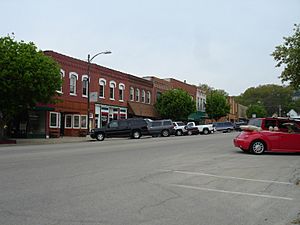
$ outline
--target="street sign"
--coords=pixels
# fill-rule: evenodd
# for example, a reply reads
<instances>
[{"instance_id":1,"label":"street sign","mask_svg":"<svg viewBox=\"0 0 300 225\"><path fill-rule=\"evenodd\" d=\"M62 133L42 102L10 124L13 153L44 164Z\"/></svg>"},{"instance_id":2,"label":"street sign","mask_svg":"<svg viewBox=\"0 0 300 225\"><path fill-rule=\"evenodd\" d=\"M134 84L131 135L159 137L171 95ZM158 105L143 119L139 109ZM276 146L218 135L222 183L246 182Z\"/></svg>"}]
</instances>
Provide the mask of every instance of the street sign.
<instances>
[{"instance_id":1,"label":"street sign","mask_svg":"<svg viewBox=\"0 0 300 225\"><path fill-rule=\"evenodd\" d=\"M98 93L96 92L90 92L90 102L97 102L98 98Z\"/></svg>"}]
</instances>

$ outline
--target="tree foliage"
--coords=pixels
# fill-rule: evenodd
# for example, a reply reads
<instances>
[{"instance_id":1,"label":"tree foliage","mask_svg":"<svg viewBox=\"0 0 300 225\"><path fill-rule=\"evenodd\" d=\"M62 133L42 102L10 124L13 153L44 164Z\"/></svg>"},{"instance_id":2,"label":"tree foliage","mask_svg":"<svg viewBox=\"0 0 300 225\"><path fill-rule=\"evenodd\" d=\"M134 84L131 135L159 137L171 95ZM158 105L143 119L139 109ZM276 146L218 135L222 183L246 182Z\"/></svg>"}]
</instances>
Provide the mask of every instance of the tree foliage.
<instances>
[{"instance_id":1,"label":"tree foliage","mask_svg":"<svg viewBox=\"0 0 300 225\"><path fill-rule=\"evenodd\" d=\"M222 90L211 90L209 94L206 97L206 112L210 118L217 120L224 116L226 116L230 111L230 106L228 102L227 101L227 97L226 92L225 92Z\"/></svg>"},{"instance_id":2,"label":"tree foliage","mask_svg":"<svg viewBox=\"0 0 300 225\"><path fill-rule=\"evenodd\" d=\"M275 47L275 51L271 54L277 62L276 67L279 67L284 66L284 68L282 72L280 77L282 81L283 82L288 81L296 90L299 89L300 85L300 24L296 25L296 23L294 29L295 32L292 36L288 37L284 37L284 43L281 45Z\"/></svg>"},{"instance_id":3,"label":"tree foliage","mask_svg":"<svg viewBox=\"0 0 300 225\"><path fill-rule=\"evenodd\" d=\"M235 98L239 103L246 106L256 105L260 105L264 107L268 116L272 116L275 113L285 115L291 108L293 103L292 98L294 92L292 88L288 86L283 86L272 84L265 85L261 85L257 87L253 87L249 88L242 94Z\"/></svg>"},{"instance_id":4,"label":"tree foliage","mask_svg":"<svg viewBox=\"0 0 300 225\"><path fill-rule=\"evenodd\" d=\"M60 90L61 83L60 70L58 64L52 59L44 55L42 51L38 51L36 46L32 42L26 43L22 41L18 42L13 37L8 36L0 38L0 118L0 122L1 136L3 136L3 129L7 122L13 118L18 113L30 109L38 103L47 103L51 102L56 94L56 90Z\"/></svg>"},{"instance_id":5,"label":"tree foliage","mask_svg":"<svg viewBox=\"0 0 300 225\"><path fill-rule=\"evenodd\" d=\"M253 105L250 105L247 110L246 113L248 118L252 118L254 114L257 118L267 117L265 116L267 116L267 112L264 107L264 106L257 104Z\"/></svg>"},{"instance_id":6,"label":"tree foliage","mask_svg":"<svg viewBox=\"0 0 300 225\"><path fill-rule=\"evenodd\" d=\"M160 96L155 105L155 108L162 118L169 118L173 120L187 120L188 115L196 111L196 105L195 101L193 101L191 97L186 91L179 89L175 89L164 92L161 96Z\"/></svg>"}]
</instances>

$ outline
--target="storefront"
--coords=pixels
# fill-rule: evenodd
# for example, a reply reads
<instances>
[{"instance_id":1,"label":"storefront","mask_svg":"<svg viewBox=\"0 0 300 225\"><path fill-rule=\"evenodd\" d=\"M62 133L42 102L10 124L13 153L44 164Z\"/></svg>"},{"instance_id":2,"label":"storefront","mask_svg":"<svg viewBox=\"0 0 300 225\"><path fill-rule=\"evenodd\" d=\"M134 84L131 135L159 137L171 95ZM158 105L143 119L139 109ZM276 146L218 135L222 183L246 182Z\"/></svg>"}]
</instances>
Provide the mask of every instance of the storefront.
<instances>
[{"instance_id":1,"label":"storefront","mask_svg":"<svg viewBox=\"0 0 300 225\"><path fill-rule=\"evenodd\" d=\"M127 108L123 107L114 106L97 104L95 106L95 120L94 127L97 128L103 127L112 120L123 119L127 119Z\"/></svg>"}]
</instances>

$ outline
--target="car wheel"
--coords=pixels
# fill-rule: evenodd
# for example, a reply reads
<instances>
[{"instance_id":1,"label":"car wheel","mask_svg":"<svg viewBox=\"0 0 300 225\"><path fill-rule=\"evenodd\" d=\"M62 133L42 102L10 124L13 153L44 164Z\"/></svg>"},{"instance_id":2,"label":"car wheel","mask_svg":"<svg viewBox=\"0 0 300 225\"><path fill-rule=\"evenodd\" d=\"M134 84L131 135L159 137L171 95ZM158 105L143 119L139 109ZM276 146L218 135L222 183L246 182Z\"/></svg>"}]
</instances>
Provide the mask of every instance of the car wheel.
<instances>
[{"instance_id":1,"label":"car wheel","mask_svg":"<svg viewBox=\"0 0 300 225\"><path fill-rule=\"evenodd\" d=\"M141 132L137 130L135 130L134 132L133 130L132 137L134 139L139 139L141 136Z\"/></svg>"},{"instance_id":2,"label":"car wheel","mask_svg":"<svg viewBox=\"0 0 300 225\"><path fill-rule=\"evenodd\" d=\"M254 141L251 145L250 150L250 151L255 154L260 154L264 153L264 152L266 148L265 144L261 141L259 140Z\"/></svg>"},{"instance_id":3,"label":"car wheel","mask_svg":"<svg viewBox=\"0 0 300 225\"><path fill-rule=\"evenodd\" d=\"M208 133L209 135L209 130L208 129L204 129L203 132L203 134L207 135Z\"/></svg>"},{"instance_id":4,"label":"car wheel","mask_svg":"<svg viewBox=\"0 0 300 225\"><path fill-rule=\"evenodd\" d=\"M192 135L192 131L188 131L187 133L188 135Z\"/></svg>"},{"instance_id":5,"label":"car wheel","mask_svg":"<svg viewBox=\"0 0 300 225\"><path fill-rule=\"evenodd\" d=\"M229 129L227 129L227 133L230 133L232 131L229 127Z\"/></svg>"},{"instance_id":6,"label":"car wheel","mask_svg":"<svg viewBox=\"0 0 300 225\"><path fill-rule=\"evenodd\" d=\"M176 130L176 136L181 136L183 133L181 130Z\"/></svg>"},{"instance_id":7,"label":"car wheel","mask_svg":"<svg viewBox=\"0 0 300 225\"><path fill-rule=\"evenodd\" d=\"M168 130L163 130L162 133L163 138L164 137L168 137L170 134Z\"/></svg>"},{"instance_id":8,"label":"car wheel","mask_svg":"<svg viewBox=\"0 0 300 225\"><path fill-rule=\"evenodd\" d=\"M105 138L105 137L104 133L99 133L96 135L96 139L99 141L103 141Z\"/></svg>"}]
</instances>

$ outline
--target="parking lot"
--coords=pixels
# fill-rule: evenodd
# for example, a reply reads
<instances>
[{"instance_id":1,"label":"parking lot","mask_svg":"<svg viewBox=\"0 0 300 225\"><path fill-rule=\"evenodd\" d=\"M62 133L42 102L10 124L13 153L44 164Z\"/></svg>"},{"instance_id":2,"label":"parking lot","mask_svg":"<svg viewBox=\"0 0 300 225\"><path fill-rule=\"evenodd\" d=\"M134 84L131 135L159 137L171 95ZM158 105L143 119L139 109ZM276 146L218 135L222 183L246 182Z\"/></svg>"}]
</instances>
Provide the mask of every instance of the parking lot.
<instances>
[{"instance_id":1,"label":"parking lot","mask_svg":"<svg viewBox=\"0 0 300 225\"><path fill-rule=\"evenodd\" d=\"M300 210L300 154L266 154L259 156L244 153L238 149L233 147L232 140L237 134L237 132L206 135L187 136L160 138L143 138L138 140L122 139L107 139L103 142L91 141L45 145L0 147L0 224L123 224L229 224L297 224Z\"/></svg>"}]
</instances>

